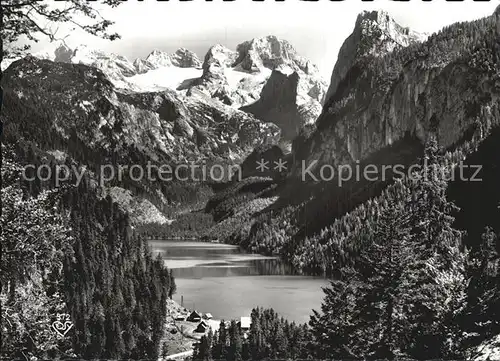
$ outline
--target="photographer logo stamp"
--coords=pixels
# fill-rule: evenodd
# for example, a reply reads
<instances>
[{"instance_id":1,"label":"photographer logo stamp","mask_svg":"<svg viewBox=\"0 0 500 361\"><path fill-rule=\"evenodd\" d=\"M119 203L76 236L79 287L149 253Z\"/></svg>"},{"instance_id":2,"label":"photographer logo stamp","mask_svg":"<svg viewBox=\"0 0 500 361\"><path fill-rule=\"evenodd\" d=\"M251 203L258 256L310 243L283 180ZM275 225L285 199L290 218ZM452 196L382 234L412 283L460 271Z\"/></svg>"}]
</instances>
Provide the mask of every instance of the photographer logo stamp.
<instances>
[{"instance_id":1,"label":"photographer logo stamp","mask_svg":"<svg viewBox=\"0 0 500 361\"><path fill-rule=\"evenodd\" d=\"M65 337L68 332L70 331L73 326L73 323L72 323L68 314L57 314L56 321L52 322L52 327L53 331L59 335L61 337Z\"/></svg>"}]
</instances>

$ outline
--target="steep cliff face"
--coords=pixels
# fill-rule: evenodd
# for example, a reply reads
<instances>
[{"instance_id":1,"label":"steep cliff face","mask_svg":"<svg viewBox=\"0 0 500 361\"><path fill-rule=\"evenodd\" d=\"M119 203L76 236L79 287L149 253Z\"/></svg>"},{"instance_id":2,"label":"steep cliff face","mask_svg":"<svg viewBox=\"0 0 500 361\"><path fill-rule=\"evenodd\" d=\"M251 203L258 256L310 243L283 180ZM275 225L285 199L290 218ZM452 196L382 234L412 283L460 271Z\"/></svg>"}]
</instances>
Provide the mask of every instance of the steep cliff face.
<instances>
[{"instance_id":1,"label":"steep cliff face","mask_svg":"<svg viewBox=\"0 0 500 361\"><path fill-rule=\"evenodd\" d=\"M466 24L456 24L430 37L427 41L387 51L392 48L392 40L382 43L382 51L368 52L361 56L356 56L351 66L337 65L330 90L335 89L327 101L317 122L317 130L302 144L296 148L296 157L310 162L318 160L317 166L327 163L332 165L351 164L357 160L362 160L403 138L407 134L413 135L423 141L429 132L436 133L441 146L450 147L460 141L468 129L477 122L488 125L492 119L500 116L499 31L499 16L493 16ZM345 76L340 77L339 68ZM373 48L380 49L380 45Z\"/></svg>"},{"instance_id":2,"label":"steep cliff face","mask_svg":"<svg viewBox=\"0 0 500 361\"><path fill-rule=\"evenodd\" d=\"M297 93L299 81L299 75L295 72L288 72L282 69L274 70L263 88L259 100L252 104L241 108L244 111L253 114L258 118L267 122L271 122L279 126L282 131L282 140L291 141L298 133L299 129L307 122L301 115L310 115L306 112L300 114L297 103Z\"/></svg>"},{"instance_id":3,"label":"steep cliff face","mask_svg":"<svg viewBox=\"0 0 500 361\"><path fill-rule=\"evenodd\" d=\"M203 75L188 85L187 96L202 94L210 98L215 98L220 100L227 105L231 105L233 101L230 97L230 93L229 84L225 74L225 69L231 66L236 58L236 54L229 49L219 44L217 44L209 49L205 57L202 68L203 68Z\"/></svg>"},{"instance_id":4,"label":"steep cliff face","mask_svg":"<svg viewBox=\"0 0 500 361\"><path fill-rule=\"evenodd\" d=\"M304 126L313 126L321 113L322 107L320 102L314 97L308 95L315 89L304 87L304 82L307 82L307 77L286 65L279 65L271 74L261 92L260 97L257 101L240 109L255 115L259 119L278 125L282 131L282 139L286 142L292 141L300 132Z\"/></svg>"},{"instance_id":5,"label":"steep cliff face","mask_svg":"<svg viewBox=\"0 0 500 361\"><path fill-rule=\"evenodd\" d=\"M339 85L346 75L349 70L362 58L370 55L380 57L400 48L405 47L411 44L423 41L427 38L427 34L418 33L400 25L385 11L364 11L358 15L353 32L344 42L339 52L337 60L331 78L330 85L326 94L325 100L327 100L336 92Z\"/></svg>"}]
</instances>

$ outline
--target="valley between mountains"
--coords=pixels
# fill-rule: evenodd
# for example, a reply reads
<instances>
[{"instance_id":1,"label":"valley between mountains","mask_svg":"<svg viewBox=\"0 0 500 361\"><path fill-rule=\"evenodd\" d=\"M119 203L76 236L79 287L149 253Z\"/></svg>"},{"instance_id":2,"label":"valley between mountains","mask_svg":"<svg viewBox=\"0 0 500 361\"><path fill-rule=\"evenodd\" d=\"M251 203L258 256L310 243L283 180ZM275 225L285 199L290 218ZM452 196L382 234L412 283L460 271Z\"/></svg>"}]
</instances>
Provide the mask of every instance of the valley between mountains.
<instances>
[{"instance_id":1,"label":"valley between mountains","mask_svg":"<svg viewBox=\"0 0 500 361\"><path fill-rule=\"evenodd\" d=\"M61 43L49 51L2 62L3 115L2 165L2 248L8 252L2 263L2 327L7 336L2 352L3 359L53 359L163 359L170 354L193 350L182 355L193 360L346 359L457 359L500 360L500 50L500 10L476 21L453 24L434 34L421 34L399 24L385 11L366 11L359 14L351 34L343 43L330 80L323 79L317 67L299 54L288 41L273 36L251 39L231 50L217 43L202 58L184 47L171 54L158 50L135 60L83 46L72 49ZM220 276L219 260L235 267L224 276L251 279L257 286L246 297L276 289L293 294L300 283L326 281L316 308L306 311L307 323L286 319L273 310L252 305L248 329L232 320L196 335L176 326L176 316L209 305L180 306L178 297L199 288L193 279ZM324 170L370 166L390 169L386 179L354 179L341 172L325 181ZM74 326L70 338L55 338L42 328L58 313L68 314ZM245 288L223 288L214 308L232 307L234 293L244 294ZM126 171L117 178L116 169L133 166L153 170L148 178ZM417 164L421 166L408 177L399 177L394 171L395 164L406 170ZM466 181L461 164L470 180L475 166L481 165L481 182ZM178 248L193 241L206 242L217 248ZM183 169L163 181L158 168ZM194 251L204 262L187 266L183 263ZM238 171L207 176L206 168ZM63 168L72 170L59 185L55 183ZM309 304L307 295L299 294L297 304ZM237 270L243 258L253 266ZM220 289L212 278L208 293ZM286 276L287 283L275 283L275 276ZM164 240L177 241L166 248ZM304 177L304 167L314 176Z\"/></svg>"}]
</instances>

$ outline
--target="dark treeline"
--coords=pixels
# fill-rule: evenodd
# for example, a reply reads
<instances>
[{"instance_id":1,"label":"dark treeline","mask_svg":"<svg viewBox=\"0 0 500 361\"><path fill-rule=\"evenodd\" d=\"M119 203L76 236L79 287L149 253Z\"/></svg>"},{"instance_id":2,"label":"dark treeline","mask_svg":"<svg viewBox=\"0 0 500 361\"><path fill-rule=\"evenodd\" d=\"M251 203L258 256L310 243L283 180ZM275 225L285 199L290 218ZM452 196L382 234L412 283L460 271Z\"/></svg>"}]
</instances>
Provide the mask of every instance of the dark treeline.
<instances>
[{"instance_id":1,"label":"dark treeline","mask_svg":"<svg viewBox=\"0 0 500 361\"><path fill-rule=\"evenodd\" d=\"M204 236L207 229L208 229L214 224L213 217L210 215L200 211L194 211L177 215L175 219L172 223L166 223L162 224L156 223L147 223L136 225L136 232L141 235L149 239L154 239L193 238L200 238Z\"/></svg>"},{"instance_id":2,"label":"dark treeline","mask_svg":"<svg viewBox=\"0 0 500 361\"><path fill-rule=\"evenodd\" d=\"M304 263L314 259L316 266L333 276L330 285L324 289L325 295L321 309L312 313L308 328L301 327L302 332L299 343L308 353L292 352L289 333L285 332L283 338L276 323L266 322L267 318L280 319L271 311L264 312L263 318L252 313L252 329L238 352L229 351L220 358L227 360L287 358L344 359L465 359L467 350L500 333L500 256L500 231L486 228L474 251L463 246L464 232L455 228L456 205L447 198L446 174L452 170L443 166L447 158L440 152L436 142L431 140L425 149L426 166L412 180L400 181L389 189L380 200L358 210L331 229L321 233L321 240L306 240L298 251L295 261ZM199 359L218 356L218 335L205 338L196 351ZM272 347L278 344L286 351L282 355ZM231 349L232 343L222 343ZM236 342L236 351L241 346Z\"/></svg>"},{"instance_id":3,"label":"dark treeline","mask_svg":"<svg viewBox=\"0 0 500 361\"><path fill-rule=\"evenodd\" d=\"M294 257L297 266L310 265L334 276L335 280L327 291L321 314L316 312L311 322L315 333L319 351L323 349L323 356L331 354L343 357L366 355L374 357L412 357L417 359L448 358L463 358L463 351L500 332L500 319L497 312L500 297L499 280L499 229L488 228L466 247L464 241L465 232L456 228L455 217L459 210L448 198L446 176L454 170L445 165L453 162L453 155L443 156L435 144L430 143L426 150L427 168L411 180L397 182L379 198L360 207L319 234L317 239L307 238ZM358 338L345 337L357 332Z\"/></svg>"},{"instance_id":4,"label":"dark treeline","mask_svg":"<svg viewBox=\"0 0 500 361\"><path fill-rule=\"evenodd\" d=\"M175 291L175 284L161 258L153 259L146 242L131 230L129 218L110 198L100 199L91 179L87 177L77 186L71 184L54 190L50 181L20 181L20 172L24 164L49 164L50 157L31 143L21 139L15 144L2 145L4 160L8 166L2 169L2 198L6 199L1 223L11 226L3 226L2 247L8 258L2 258L2 326L5 331L2 338L2 356L13 359L36 357L44 359L61 357L153 359L158 356L159 345L163 332L167 298ZM72 340L69 344L58 339L50 327L59 313L68 314L73 326L66 340Z\"/></svg>"},{"instance_id":5,"label":"dark treeline","mask_svg":"<svg viewBox=\"0 0 500 361\"><path fill-rule=\"evenodd\" d=\"M308 338L310 334L306 325L297 325L293 322L291 323L281 317L272 309L254 308L251 313L251 325L246 334L242 330L239 323L233 320L228 324L222 320L218 330L214 334L211 329L208 334L203 336L198 344L194 348L193 360L233 360L231 361L274 359L305 359L311 356L311 344Z\"/></svg>"}]
</instances>

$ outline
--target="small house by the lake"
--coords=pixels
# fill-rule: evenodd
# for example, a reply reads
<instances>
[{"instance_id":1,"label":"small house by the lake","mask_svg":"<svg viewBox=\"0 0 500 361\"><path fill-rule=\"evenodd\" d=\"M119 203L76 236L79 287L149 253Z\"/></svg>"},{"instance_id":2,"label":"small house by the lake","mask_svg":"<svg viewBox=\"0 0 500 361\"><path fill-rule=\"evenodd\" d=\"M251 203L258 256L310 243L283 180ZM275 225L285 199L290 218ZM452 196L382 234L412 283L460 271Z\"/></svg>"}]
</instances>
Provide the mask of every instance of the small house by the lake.
<instances>
[{"instance_id":1,"label":"small house by the lake","mask_svg":"<svg viewBox=\"0 0 500 361\"><path fill-rule=\"evenodd\" d=\"M184 321L186 317L186 316L182 314L177 314L179 315L176 315L174 319L176 320L174 321Z\"/></svg>"},{"instance_id":2,"label":"small house by the lake","mask_svg":"<svg viewBox=\"0 0 500 361\"><path fill-rule=\"evenodd\" d=\"M194 311L188 316L187 321L193 322L197 322L201 321L201 314L196 311Z\"/></svg>"},{"instance_id":3,"label":"small house by the lake","mask_svg":"<svg viewBox=\"0 0 500 361\"><path fill-rule=\"evenodd\" d=\"M243 331L248 331L250 329L251 321L251 317L241 317L240 320L240 327L242 330Z\"/></svg>"},{"instance_id":4,"label":"small house by the lake","mask_svg":"<svg viewBox=\"0 0 500 361\"><path fill-rule=\"evenodd\" d=\"M207 331L208 327L208 325L203 321L201 322L200 322L195 330L195 332L200 333L205 333Z\"/></svg>"},{"instance_id":5,"label":"small house by the lake","mask_svg":"<svg viewBox=\"0 0 500 361\"><path fill-rule=\"evenodd\" d=\"M205 313L204 318L207 320L209 320L213 318L213 316L209 313Z\"/></svg>"}]
</instances>

